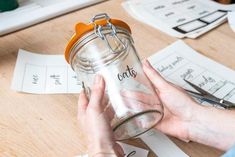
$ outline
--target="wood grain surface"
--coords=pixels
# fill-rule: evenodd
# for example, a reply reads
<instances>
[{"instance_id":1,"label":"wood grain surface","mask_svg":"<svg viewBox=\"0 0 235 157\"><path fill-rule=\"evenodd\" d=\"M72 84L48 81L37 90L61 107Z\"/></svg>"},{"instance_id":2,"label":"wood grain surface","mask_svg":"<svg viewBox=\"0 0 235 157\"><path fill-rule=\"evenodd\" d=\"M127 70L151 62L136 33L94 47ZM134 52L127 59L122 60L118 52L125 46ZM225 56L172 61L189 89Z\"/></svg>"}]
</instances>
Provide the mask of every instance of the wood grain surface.
<instances>
[{"instance_id":1,"label":"wood grain surface","mask_svg":"<svg viewBox=\"0 0 235 157\"><path fill-rule=\"evenodd\" d=\"M39 53L52 54L63 54L66 44L74 32L74 25L80 21L88 22L92 16L98 13L104 12L108 13L111 17L121 19L125 21L130 25L137 50L139 52L141 59L147 57L177 40L176 38L170 36L143 23L137 21L125 12L121 5L122 0L111 0L103 3L76 11L33 26L7 35L0 38L0 157L71 157L86 152L86 145L84 142L84 137L77 123L77 104L78 94L40 95L18 93L10 89L17 53L19 48ZM183 39L186 43L202 54L230 68L235 69L235 34L226 23L195 40L189 39ZM217 157L224 152L194 142L186 143L174 138L171 138L182 150L192 157ZM127 142L141 147L148 148L140 140ZM151 152L148 157L155 157Z\"/></svg>"}]
</instances>

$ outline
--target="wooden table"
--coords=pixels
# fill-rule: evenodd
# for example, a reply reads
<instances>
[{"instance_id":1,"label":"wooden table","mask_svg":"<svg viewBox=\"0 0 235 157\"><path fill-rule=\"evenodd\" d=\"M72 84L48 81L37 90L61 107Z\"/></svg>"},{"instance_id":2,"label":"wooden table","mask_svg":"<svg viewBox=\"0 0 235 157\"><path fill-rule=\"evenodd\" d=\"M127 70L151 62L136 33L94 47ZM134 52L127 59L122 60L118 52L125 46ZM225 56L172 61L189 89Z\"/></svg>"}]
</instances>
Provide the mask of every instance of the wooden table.
<instances>
[{"instance_id":1,"label":"wooden table","mask_svg":"<svg viewBox=\"0 0 235 157\"><path fill-rule=\"evenodd\" d=\"M0 38L0 157L72 157L86 151L86 147L83 141L85 137L81 132L77 123L77 94L41 95L18 93L10 89L11 82L17 54L19 48L35 52L49 54L63 54L65 46L67 42L74 32L74 25L79 21L87 21L94 15L101 12L107 12L111 17L125 20L129 24L132 29L136 47L142 59L178 40L175 38L167 35L151 27L137 21L128 15L120 5L123 0L112 0L100 4L77 11L68 14L31 27L8 35ZM235 33L231 31L227 23L195 40L189 39L183 40L188 44L201 53L206 56L235 70L235 43ZM185 143L172 137L173 141L189 155L192 157L213 157L221 155L224 152L193 142ZM129 141L138 146L146 147L141 141ZM155 155L151 154L149 156L153 157Z\"/></svg>"}]
</instances>

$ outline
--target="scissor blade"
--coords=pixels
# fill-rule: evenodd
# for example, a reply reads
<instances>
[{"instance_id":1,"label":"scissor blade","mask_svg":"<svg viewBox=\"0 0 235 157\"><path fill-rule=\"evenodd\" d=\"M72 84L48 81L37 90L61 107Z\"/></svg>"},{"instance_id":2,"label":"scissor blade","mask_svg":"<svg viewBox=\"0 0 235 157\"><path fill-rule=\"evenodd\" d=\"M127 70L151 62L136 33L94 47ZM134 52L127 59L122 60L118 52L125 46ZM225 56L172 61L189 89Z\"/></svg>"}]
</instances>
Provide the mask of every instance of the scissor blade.
<instances>
[{"instance_id":1,"label":"scissor blade","mask_svg":"<svg viewBox=\"0 0 235 157\"><path fill-rule=\"evenodd\" d=\"M205 95L199 94L201 93L196 93L196 92L185 89L184 89L188 94L195 98L197 98L203 101L204 101L208 102L212 104L216 104L226 109L228 109L235 108L235 104L225 100L217 98L218 97L213 97Z\"/></svg>"},{"instance_id":2,"label":"scissor blade","mask_svg":"<svg viewBox=\"0 0 235 157\"><path fill-rule=\"evenodd\" d=\"M184 79L185 82L187 83L196 90L203 95L205 95L217 98L215 96L206 91L194 84Z\"/></svg>"},{"instance_id":3,"label":"scissor blade","mask_svg":"<svg viewBox=\"0 0 235 157\"><path fill-rule=\"evenodd\" d=\"M196 98L200 99L204 101L209 101L211 103L216 103L217 105L218 101L210 97L208 97L205 95L203 95L199 93L185 89L184 89L188 94Z\"/></svg>"}]
</instances>

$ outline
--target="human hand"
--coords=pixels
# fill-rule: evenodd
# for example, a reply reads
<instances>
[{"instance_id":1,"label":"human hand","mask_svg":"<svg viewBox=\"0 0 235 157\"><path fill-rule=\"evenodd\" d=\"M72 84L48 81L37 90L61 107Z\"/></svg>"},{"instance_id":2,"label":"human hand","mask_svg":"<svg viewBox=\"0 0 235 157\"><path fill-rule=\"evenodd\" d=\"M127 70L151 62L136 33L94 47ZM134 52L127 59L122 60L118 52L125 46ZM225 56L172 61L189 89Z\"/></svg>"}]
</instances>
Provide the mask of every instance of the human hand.
<instances>
[{"instance_id":1,"label":"human hand","mask_svg":"<svg viewBox=\"0 0 235 157\"><path fill-rule=\"evenodd\" d=\"M147 76L152 82L156 89L156 91L164 106L164 116L162 120L155 128L165 133L179 138L186 141L193 141L218 148L218 149L227 150L234 144L235 140L235 133L234 135L235 127L234 123L235 121L235 110L223 110L212 107L201 106L197 103L181 88L168 82L162 78L158 72L152 67L148 61L145 61L143 67L144 71Z\"/></svg>"},{"instance_id":2,"label":"human hand","mask_svg":"<svg viewBox=\"0 0 235 157\"><path fill-rule=\"evenodd\" d=\"M143 69L149 80L151 80L161 101L162 101L164 108L164 116L162 120L157 124L156 129L157 129L169 135L171 135L181 139L181 140L188 141L190 140L189 133L189 127L191 122L195 115L196 114L198 113L198 109L199 105L189 96L187 94L184 90L168 82L163 78L160 75L150 64L146 59L143 64Z\"/></svg>"},{"instance_id":3,"label":"human hand","mask_svg":"<svg viewBox=\"0 0 235 157\"><path fill-rule=\"evenodd\" d=\"M94 84L92 88L90 100L89 101L85 94L83 90L79 95L78 108L78 119L81 125L83 132L85 132L87 136L88 148L89 156L103 156L110 156L108 157L117 156L123 156L123 152L121 147L115 141L112 129L110 124L111 122L112 117L112 113L110 111L107 107L108 103L107 98L105 94L105 83L103 79L100 75L97 75L95 79Z\"/></svg>"}]
</instances>

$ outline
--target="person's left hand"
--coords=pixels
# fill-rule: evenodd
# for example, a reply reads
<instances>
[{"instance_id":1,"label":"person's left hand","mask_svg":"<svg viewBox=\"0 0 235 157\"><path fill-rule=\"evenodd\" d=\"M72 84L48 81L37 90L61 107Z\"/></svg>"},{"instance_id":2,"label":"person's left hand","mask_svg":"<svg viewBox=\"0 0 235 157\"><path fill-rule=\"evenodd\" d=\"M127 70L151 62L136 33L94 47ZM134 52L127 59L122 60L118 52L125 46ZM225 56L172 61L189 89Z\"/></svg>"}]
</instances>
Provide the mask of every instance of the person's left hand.
<instances>
[{"instance_id":1,"label":"person's left hand","mask_svg":"<svg viewBox=\"0 0 235 157\"><path fill-rule=\"evenodd\" d=\"M87 136L88 141L88 150L89 156L123 156L123 152L121 147L115 141L113 133L111 126L111 123L112 115L110 111L107 107L108 103L107 98L105 94L105 83L103 79L99 74L95 78L94 84L92 88L90 100L89 101L84 91L81 92L79 97L78 106L78 119L82 128L83 132L85 132Z\"/></svg>"}]
</instances>

